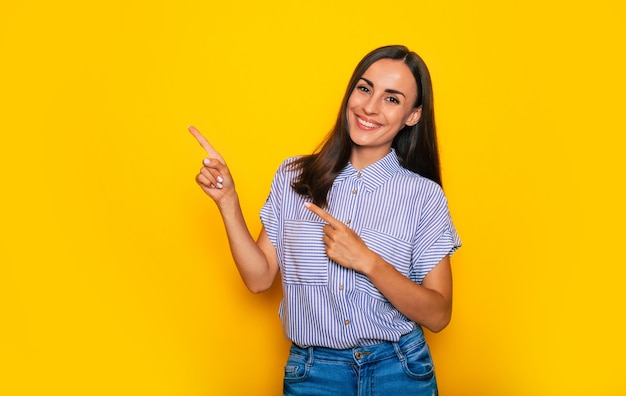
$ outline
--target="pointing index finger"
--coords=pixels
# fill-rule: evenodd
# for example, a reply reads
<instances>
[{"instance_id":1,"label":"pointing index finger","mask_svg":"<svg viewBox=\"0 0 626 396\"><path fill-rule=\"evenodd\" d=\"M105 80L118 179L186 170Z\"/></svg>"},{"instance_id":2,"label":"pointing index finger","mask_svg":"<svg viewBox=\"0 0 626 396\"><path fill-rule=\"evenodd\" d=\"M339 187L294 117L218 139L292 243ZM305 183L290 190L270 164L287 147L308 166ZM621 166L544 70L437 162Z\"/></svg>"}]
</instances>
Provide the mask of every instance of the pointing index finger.
<instances>
[{"instance_id":1,"label":"pointing index finger","mask_svg":"<svg viewBox=\"0 0 626 396\"><path fill-rule=\"evenodd\" d=\"M223 157L218 153L204 136L193 126L189 126L188 129L191 134L195 137L198 142L204 149L206 151L210 158L214 158L220 161L221 163L225 164Z\"/></svg>"},{"instance_id":2,"label":"pointing index finger","mask_svg":"<svg viewBox=\"0 0 626 396\"><path fill-rule=\"evenodd\" d=\"M340 225L344 225L340 221L336 219L323 209L316 205L310 202L304 202L304 206L312 212L319 216L323 220L327 222L332 228L336 228Z\"/></svg>"}]
</instances>

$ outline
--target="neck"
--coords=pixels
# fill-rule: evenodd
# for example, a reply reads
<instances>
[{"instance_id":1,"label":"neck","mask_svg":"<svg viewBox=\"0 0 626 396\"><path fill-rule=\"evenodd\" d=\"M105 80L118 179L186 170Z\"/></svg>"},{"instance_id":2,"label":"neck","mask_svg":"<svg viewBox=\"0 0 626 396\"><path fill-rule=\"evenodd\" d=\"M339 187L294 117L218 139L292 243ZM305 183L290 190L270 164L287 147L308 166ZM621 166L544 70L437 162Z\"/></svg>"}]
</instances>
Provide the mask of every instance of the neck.
<instances>
[{"instance_id":1,"label":"neck","mask_svg":"<svg viewBox=\"0 0 626 396\"><path fill-rule=\"evenodd\" d=\"M360 170L365 168L381 159L391 152L391 147L366 148L357 146L353 146L350 157L350 162L355 169Z\"/></svg>"}]
</instances>

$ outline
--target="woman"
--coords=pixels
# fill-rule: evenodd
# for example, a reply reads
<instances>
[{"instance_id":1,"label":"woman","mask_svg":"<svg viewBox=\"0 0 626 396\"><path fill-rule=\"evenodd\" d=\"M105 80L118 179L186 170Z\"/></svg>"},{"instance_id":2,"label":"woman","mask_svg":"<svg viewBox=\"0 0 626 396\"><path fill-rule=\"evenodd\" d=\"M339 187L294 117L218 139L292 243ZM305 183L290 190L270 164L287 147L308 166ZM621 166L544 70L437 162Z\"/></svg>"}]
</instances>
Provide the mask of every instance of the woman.
<instances>
[{"instance_id":1,"label":"woman","mask_svg":"<svg viewBox=\"0 0 626 396\"><path fill-rule=\"evenodd\" d=\"M261 212L263 227L256 242L248 231L230 173L223 159L194 127L189 129L209 154L196 178L198 184L217 204L225 225L233 257L244 283L254 293L268 290L280 269L283 288L280 315L286 334L293 343L285 370L284 395L437 395L437 386L431 357L421 327L439 332L449 323L452 306L452 282L450 256L461 244L453 225L442 190L434 118L432 89L428 69L420 57L403 46L388 46L371 51L357 66L350 81L335 126L315 154L285 160L276 173L269 196Z\"/></svg>"}]
</instances>

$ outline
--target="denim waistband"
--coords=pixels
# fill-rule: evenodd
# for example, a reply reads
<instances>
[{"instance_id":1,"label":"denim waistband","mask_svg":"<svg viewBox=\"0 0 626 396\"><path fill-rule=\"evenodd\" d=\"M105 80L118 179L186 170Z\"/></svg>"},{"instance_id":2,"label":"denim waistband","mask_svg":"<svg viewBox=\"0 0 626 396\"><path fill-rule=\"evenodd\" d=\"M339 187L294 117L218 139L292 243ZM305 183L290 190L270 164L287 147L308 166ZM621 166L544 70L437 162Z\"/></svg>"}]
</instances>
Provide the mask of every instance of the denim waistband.
<instances>
[{"instance_id":1,"label":"denim waistband","mask_svg":"<svg viewBox=\"0 0 626 396\"><path fill-rule=\"evenodd\" d=\"M309 359L316 359L351 362L364 363L372 362L394 356L401 352L405 352L421 345L425 342L423 330L418 326L412 331L402 336L399 341L395 342L388 341L370 345L357 347L349 349L336 349L312 346L302 348L294 344L292 346L292 350L296 350L309 355Z\"/></svg>"}]
</instances>

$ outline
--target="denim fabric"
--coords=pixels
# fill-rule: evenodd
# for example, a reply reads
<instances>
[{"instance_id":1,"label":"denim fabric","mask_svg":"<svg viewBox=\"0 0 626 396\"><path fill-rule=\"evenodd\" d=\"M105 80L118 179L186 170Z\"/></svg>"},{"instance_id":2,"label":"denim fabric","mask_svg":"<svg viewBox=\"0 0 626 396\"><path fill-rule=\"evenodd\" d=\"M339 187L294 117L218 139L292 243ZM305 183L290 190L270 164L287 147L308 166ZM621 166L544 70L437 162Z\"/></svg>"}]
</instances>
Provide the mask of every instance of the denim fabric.
<instances>
[{"instance_id":1,"label":"denim fabric","mask_svg":"<svg viewBox=\"0 0 626 396\"><path fill-rule=\"evenodd\" d=\"M410 396L431 396L438 395L436 379L431 355L421 328L417 328L396 342L387 342L356 348L341 350L319 347L302 348L294 344L291 348L289 358L285 367L284 387L283 391L285 396L391 396L395 395Z\"/></svg>"}]
</instances>

